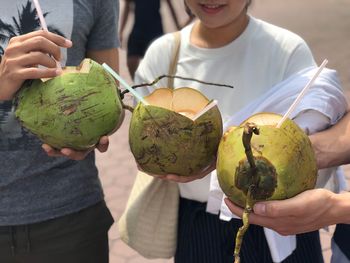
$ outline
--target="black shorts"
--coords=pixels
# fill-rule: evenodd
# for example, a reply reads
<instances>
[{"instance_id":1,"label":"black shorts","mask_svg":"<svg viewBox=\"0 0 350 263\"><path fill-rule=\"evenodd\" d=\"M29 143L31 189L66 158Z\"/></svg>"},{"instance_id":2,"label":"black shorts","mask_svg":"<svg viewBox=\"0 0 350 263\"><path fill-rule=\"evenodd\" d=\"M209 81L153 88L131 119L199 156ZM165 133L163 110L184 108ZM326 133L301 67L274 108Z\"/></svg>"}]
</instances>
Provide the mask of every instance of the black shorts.
<instances>
[{"instance_id":1,"label":"black shorts","mask_svg":"<svg viewBox=\"0 0 350 263\"><path fill-rule=\"evenodd\" d=\"M108 263L109 258L108 237L108 230L114 221L104 201L97 204L73 214L35 224L14 226L0 226L0 262L3 263L100 263Z\"/></svg>"},{"instance_id":2,"label":"black shorts","mask_svg":"<svg viewBox=\"0 0 350 263\"><path fill-rule=\"evenodd\" d=\"M127 57L136 56L142 58L144 55L146 50L152 41L159 36L163 35L163 27L162 18L160 12L160 0L134 0L134 21L131 32L128 39L127 50Z\"/></svg>"},{"instance_id":3,"label":"black shorts","mask_svg":"<svg viewBox=\"0 0 350 263\"><path fill-rule=\"evenodd\" d=\"M128 39L127 50L127 55L128 57L133 56L143 57L147 49L153 40L162 35L164 31L160 31L160 32L149 34L142 34L131 33Z\"/></svg>"}]
</instances>

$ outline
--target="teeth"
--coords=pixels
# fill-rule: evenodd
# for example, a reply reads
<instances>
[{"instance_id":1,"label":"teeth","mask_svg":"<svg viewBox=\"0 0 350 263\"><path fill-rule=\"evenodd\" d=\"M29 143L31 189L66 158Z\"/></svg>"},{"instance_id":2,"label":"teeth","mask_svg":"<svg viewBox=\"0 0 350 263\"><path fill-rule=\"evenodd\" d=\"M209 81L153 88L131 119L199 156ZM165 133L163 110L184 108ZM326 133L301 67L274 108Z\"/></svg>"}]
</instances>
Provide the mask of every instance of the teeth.
<instances>
[{"instance_id":1,"label":"teeth","mask_svg":"<svg viewBox=\"0 0 350 263\"><path fill-rule=\"evenodd\" d=\"M210 5L206 4L208 5L203 5L207 8L214 9L220 7L220 5Z\"/></svg>"}]
</instances>

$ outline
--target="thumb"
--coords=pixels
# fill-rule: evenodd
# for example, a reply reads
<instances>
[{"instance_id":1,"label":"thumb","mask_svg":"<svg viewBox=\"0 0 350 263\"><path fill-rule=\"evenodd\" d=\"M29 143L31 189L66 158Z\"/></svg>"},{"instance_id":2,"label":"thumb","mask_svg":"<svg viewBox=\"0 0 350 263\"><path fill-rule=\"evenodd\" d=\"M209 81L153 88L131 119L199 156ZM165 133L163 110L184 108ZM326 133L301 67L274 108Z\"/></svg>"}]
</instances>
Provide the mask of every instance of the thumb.
<instances>
[{"instance_id":1,"label":"thumb","mask_svg":"<svg viewBox=\"0 0 350 263\"><path fill-rule=\"evenodd\" d=\"M109 142L108 136L105 136L101 137L99 142L97 146L96 147L101 153L106 152L108 150Z\"/></svg>"},{"instance_id":2,"label":"thumb","mask_svg":"<svg viewBox=\"0 0 350 263\"><path fill-rule=\"evenodd\" d=\"M297 203L293 200L288 199L286 200L272 201L256 203L253 208L255 214L264 216L273 217L278 217L291 215L296 207L297 207Z\"/></svg>"},{"instance_id":3,"label":"thumb","mask_svg":"<svg viewBox=\"0 0 350 263\"><path fill-rule=\"evenodd\" d=\"M267 204L265 203L256 203L253 208L254 213L258 215L261 215L266 216L266 208Z\"/></svg>"}]
</instances>

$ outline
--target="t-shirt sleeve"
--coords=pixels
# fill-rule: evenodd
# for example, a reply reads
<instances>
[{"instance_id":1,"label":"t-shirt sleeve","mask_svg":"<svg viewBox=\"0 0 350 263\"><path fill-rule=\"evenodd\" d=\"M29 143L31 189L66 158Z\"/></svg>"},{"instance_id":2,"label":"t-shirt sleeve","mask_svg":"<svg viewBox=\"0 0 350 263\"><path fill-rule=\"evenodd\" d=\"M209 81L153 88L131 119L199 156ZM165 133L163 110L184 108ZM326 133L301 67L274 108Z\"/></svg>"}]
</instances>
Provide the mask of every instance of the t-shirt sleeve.
<instances>
[{"instance_id":1,"label":"t-shirt sleeve","mask_svg":"<svg viewBox=\"0 0 350 263\"><path fill-rule=\"evenodd\" d=\"M285 79L301 70L312 66L316 66L316 63L314 59L311 51L307 44L302 40L300 40L300 41L296 46L289 58L288 62L284 76L284 80Z\"/></svg>"},{"instance_id":2,"label":"t-shirt sleeve","mask_svg":"<svg viewBox=\"0 0 350 263\"><path fill-rule=\"evenodd\" d=\"M87 45L87 49L97 50L115 48L119 47L118 29L119 13L119 0L94 0L94 25L90 33Z\"/></svg>"},{"instance_id":3,"label":"t-shirt sleeve","mask_svg":"<svg viewBox=\"0 0 350 263\"><path fill-rule=\"evenodd\" d=\"M135 74L134 82L136 85L144 83L150 83L159 77L163 75L167 75L169 70L170 61L172 53L174 42L174 37L172 33L168 33L160 37L153 42L146 51L144 58L141 61ZM167 85L167 78L163 78L156 83L152 86L147 86L138 88L138 93L143 96L147 95L154 91L155 88L166 87ZM136 101L133 102L136 103Z\"/></svg>"},{"instance_id":4,"label":"t-shirt sleeve","mask_svg":"<svg viewBox=\"0 0 350 263\"><path fill-rule=\"evenodd\" d=\"M167 75L169 71L170 59L171 59L174 42L174 37L172 33L169 33L155 40L150 46L147 50L144 57L139 65L137 70L135 74L135 78L134 80L135 84L138 84L147 82L151 82L162 75ZM167 83L167 78L164 78L158 82L153 86L157 88L162 87L166 87ZM148 90L153 90L153 88L149 88Z\"/></svg>"}]
</instances>

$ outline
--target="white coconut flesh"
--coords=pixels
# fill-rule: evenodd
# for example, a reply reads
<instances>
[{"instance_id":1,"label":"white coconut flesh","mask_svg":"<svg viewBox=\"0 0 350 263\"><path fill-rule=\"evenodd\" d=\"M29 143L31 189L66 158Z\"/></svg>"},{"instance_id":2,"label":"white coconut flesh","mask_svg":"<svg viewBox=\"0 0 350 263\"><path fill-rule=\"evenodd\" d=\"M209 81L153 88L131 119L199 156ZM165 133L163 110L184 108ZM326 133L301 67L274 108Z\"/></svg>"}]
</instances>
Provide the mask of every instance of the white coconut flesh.
<instances>
[{"instance_id":1,"label":"white coconut flesh","mask_svg":"<svg viewBox=\"0 0 350 263\"><path fill-rule=\"evenodd\" d=\"M280 115L272 113L261 113L250 116L248 119L247 119L240 125L241 127L245 125L244 124L248 122L253 123L259 126L272 126L276 127L282 117ZM231 131L237 128L236 126L232 126L225 132L224 136L228 135Z\"/></svg>"},{"instance_id":2,"label":"white coconut flesh","mask_svg":"<svg viewBox=\"0 0 350 263\"><path fill-rule=\"evenodd\" d=\"M152 93L144 98L150 104L154 106L165 108L185 116L191 119L194 116L204 108L209 102L209 100L197 90L190 88L185 87L176 89L162 88L157 89Z\"/></svg>"},{"instance_id":3,"label":"white coconut flesh","mask_svg":"<svg viewBox=\"0 0 350 263\"><path fill-rule=\"evenodd\" d=\"M280 115L272 113L259 113L248 118L243 124L249 122L257 124L255 125L266 126L275 126L278 124L282 117Z\"/></svg>"}]
</instances>

